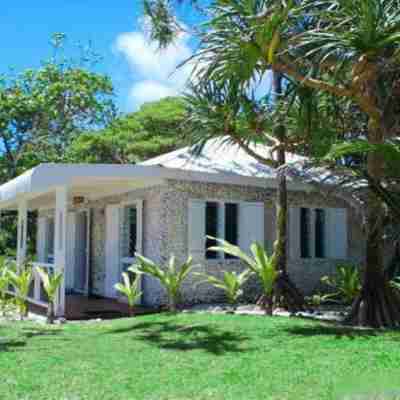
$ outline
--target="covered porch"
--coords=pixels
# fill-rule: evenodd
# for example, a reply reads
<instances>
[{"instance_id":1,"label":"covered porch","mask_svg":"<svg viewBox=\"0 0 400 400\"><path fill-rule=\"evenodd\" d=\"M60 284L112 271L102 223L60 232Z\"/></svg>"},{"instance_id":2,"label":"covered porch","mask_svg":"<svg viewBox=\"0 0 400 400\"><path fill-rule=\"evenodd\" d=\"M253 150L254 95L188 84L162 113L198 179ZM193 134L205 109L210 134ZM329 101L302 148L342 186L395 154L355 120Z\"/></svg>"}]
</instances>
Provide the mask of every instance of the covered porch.
<instances>
[{"instance_id":1,"label":"covered porch","mask_svg":"<svg viewBox=\"0 0 400 400\"><path fill-rule=\"evenodd\" d=\"M36 267L46 268L49 273L62 272L64 278L58 293L55 310L57 316L72 319L102 318L127 315L127 306L115 296L111 298L102 298L91 296L90 284L91 256L91 231L96 222L91 216L90 204L95 201L129 192L139 188L160 184L162 181L151 167L107 165L71 165L43 164L0 187L0 210L17 210L17 240L16 263L18 268L28 261L34 271L28 301L34 310L45 312L48 306L48 301ZM27 216L34 211L41 211L36 221L36 254L28 254L27 241L28 225L33 221ZM114 270L111 286L119 280L121 270ZM111 249L110 254L115 254L115 249ZM139 312L148 312L143 307ZM48 211L49 217L43 217ZM112 236L108 241L112 245Z\"/></svg>"}]
</instances>

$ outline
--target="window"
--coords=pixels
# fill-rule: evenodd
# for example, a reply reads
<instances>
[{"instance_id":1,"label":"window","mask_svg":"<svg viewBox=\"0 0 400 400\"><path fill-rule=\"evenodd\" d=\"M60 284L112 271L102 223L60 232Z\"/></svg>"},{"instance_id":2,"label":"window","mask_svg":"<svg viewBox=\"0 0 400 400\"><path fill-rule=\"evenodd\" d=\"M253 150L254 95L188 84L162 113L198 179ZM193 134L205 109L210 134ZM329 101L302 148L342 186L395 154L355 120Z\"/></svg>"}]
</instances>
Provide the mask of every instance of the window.
<instances>
[{"instance_id":1,"label":"window","mask_svg":"<svg viewBox=\"0 0 400 400\"><path fill-rule=\"evenodd\" d=\"M137 247L137 210L136 206L129 205L123 209L123 249L122 254L124 258L134 258Z\"/></svg>"},{"instance_id":2,"label":"window","mask_svg":"<svg viewBox=\"0 0 400 400\"><path fill-rule=\"evenodd\" d=\"M300 208L300 244L301 258L311 258L310 249L311 236L310 227L310 222L311 210L307 208Z\"/></svg>"},{"instance_id":3,"label":"window","mask_svg":"<svg viewBox=\"0 0 400 400\"><path fill-rule=\"evenodd\" d=\"M54 245L55 227L55 223L54 218L48 218L47 221L47 234L46 243L47 241L46 252L47 262L50 263L54 263Z\"/></svg>"},{"instance_id":4,"label":"window","mask_svg":"<svg viewBox=\"0 0 400 400\"><path fill-rule=\"evenodd\" d=\"M238 231L239 227L238 225L239 209L238 204L233 203L206 202L205 215L205 219L206 235L207 235L205 247L206 247L206 259L215 259L219 258L218 252L207 250L218 243L214 240L207 237L210 236L223 239L234 245L238 245L239 232ZM224 253L223 257L227 259L235 257L225 254Z\"/></svg>"},{"instance_id":5,"label":"window","mask_svg":"<svg viewBox=\"0 0 400 400\"><path fill-rule=\"evenodd\" d=\"M315 212L315 257L319 258L323 258L326 256L325 245L325 210L321 209L316 209Z\"/></svg>"},{"instance_id":6,"label":"window","mask_svg":"<svg viewBox=\"0 0 400 400\"><path fill-rule=\"evenodd\" d=\"M300 208L300 250L301 258L309 258L313 257L320 258L326 258L326 211L323 209Z\"/></svg>"},{"instance_id":7,"label":"window","mask_svg":"<svg viewBox=\"0 0 400 400\"><path fill-rule=\"evenodd\" d=\"M234 245L238 245L238 208L238 204L232 203L226 203L225 206L225 240ZM231 259L236 258L231 255L225 254L225 259Z\"/></svg>"},{"instance_id":8,"label":"window","mask_svg":"<svg viewBox=\"0 0 400 400\"><path fill-rule=\"evenodd\" d=\"M206 205L205 217L206 219L205 223L206 231L206 257L208 259L218 259L218 252L208 250L209 247L216 245L216 241L207 237L210 236L218 238L218 214L219 204L215 202L207 202Z\"/></svg>"}]
</instances>

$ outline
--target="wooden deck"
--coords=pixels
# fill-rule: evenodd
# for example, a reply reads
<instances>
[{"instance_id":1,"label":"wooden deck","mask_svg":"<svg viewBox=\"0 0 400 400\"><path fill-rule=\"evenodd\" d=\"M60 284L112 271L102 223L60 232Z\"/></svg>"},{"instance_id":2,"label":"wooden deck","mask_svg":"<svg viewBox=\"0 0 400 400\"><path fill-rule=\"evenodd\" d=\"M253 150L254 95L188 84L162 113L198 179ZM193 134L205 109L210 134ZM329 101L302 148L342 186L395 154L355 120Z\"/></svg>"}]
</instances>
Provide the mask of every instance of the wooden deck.
<instances>
[{"instance_id":1,"label":"wooden deck","mask_svg":"<svg viewBox=\"0 0 400 400\"><path fill-rule=\"evenodd\" d=\"M65 316L67 320L74 320L103 319L109 319L127 317L128 315L128 305L113 299L94 297L88 297L81 295L66 295L66 314ZM141 315L157 312L157 310L141 306L136 308L136 314ZM30 310L35 313L41 314L45 314L46 310L42 307L30 305Z\"/></svg>"}]
</instances>

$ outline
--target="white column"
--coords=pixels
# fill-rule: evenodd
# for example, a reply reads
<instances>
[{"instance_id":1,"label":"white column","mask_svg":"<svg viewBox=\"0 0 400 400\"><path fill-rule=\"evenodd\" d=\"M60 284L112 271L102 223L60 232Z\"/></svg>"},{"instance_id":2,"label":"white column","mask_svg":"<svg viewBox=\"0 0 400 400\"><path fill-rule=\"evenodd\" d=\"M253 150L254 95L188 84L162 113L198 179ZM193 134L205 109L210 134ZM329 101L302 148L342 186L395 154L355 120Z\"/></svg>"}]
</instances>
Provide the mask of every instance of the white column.
<instances>
[{"instance_id":1,"label":"white column","mask_svg":"<svg viewBox=\"0 0 400 400\"><path fill-rule=\"evenodd\" d=\"M18 266L22 265L25 260L26 256L27 248L27 232L28 214L27 201L25 200L18 203L18 213L17 236L18 234L17 243L17 264Z\"/></svg>"},{"instance_id":2,"label":"white column","mask_svg":"<svg viewBox=\"0 0 400 400\"><path fill-rule=\"evenodd\" d=\"M55 309L57 316L63 316L65 312L65 279L67 247L67 224L68 202L68 188L65 186L56 188L55 226L54 255L55 272L61 272L64 274L64 278L60 286L59 293Z\"/></svg>"}]
</instances>

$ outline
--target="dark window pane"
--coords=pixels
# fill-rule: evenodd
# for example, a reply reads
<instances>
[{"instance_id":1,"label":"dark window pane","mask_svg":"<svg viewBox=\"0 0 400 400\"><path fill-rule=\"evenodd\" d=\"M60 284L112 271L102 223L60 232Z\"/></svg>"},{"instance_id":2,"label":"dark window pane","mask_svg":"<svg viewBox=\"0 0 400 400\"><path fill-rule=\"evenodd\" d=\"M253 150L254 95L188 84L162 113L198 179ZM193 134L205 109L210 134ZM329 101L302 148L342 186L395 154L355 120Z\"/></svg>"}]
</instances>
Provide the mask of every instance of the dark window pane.
<instances>
[{"instance_id":1,"label":"dark window pane","mask_svg":"<svg viewBox=\"0 0 400 400\"><path fill-rule=\"evenodd\" d=\"M217 238L218 236L218 203L214 202L207 202L206 205L206 235L211 236ZM208 238L206 240L206 258L212 259L216 259L218 255L216 251L209 251L208 248L216 245L216 241Z\"/></svg>"},{"instance_id":2,"label":"dark window pane","mask_svg":"<svg viewBox=\"0 0 400 400\"><path fill-rule=\"evenodd\" d=\"M233 203L229 203L225 205L225 240L234 245L238 245L238 205ZM231 259L236 257L226 254L225 255L225 259Z\"/></svg>"},{"instance_id":3,"label":"dark window pane","mask_svg":"<svg viewBox=\"0 0 400 400\"><path fill-rule=\"evenodd\" d=\"M129 231L128 256L130 257L134 257L136 251L137 243L137 211L136 207L131 207L127 209L128 213L128 221Z\"/></svg>"},{"instance_id":4,"label":"dark window pane","mask_svg":"<svg viewBox=\"0 0 400 400\"><path fill-rule=\"evenodd\" d=\"M306 208L301 208L300 213L300 242L301 258L310 258L310 209Z\"/></svg>"},{"instance_id":5,"label":"dark window pane","mask_svg":"<svg viewBox=\"0 0 400 400\"><path fill-rule=\"evenodd\" d=\"M315 256L318 258L324 258L325 256L325 211L321 209L316 209L315 212Z\"/></svg>"}]
</instances>

